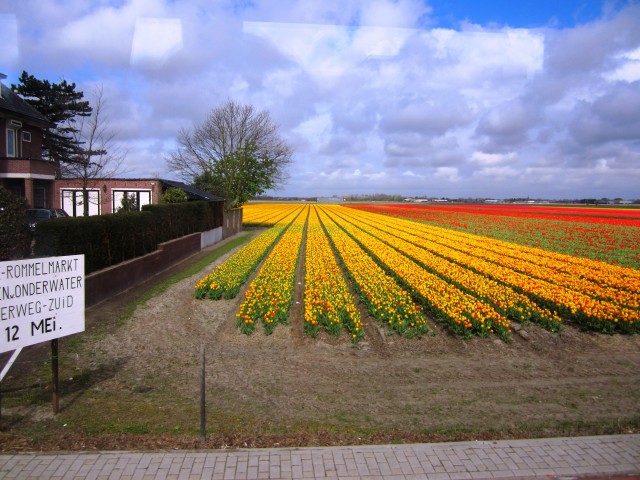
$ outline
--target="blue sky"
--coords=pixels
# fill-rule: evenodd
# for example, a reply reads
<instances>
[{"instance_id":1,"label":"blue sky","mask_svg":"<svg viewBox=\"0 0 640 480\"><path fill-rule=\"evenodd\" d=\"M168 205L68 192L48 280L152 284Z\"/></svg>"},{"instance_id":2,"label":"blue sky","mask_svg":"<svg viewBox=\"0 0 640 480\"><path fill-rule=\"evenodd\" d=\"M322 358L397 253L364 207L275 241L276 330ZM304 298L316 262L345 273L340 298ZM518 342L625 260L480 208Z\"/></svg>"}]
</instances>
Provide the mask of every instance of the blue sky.
<instances>
[{"instance_id":1,"label":"blue sky","mask_svg":"<svg viewBox=\"0 0 640 480\"><path fill-rule=\"evenodd\" d=\"M619 8L624 3L577 0L522 0L518 1L502 0L495 0L484 2L470 0L466 1L435 0L429 2L433 12L432 17L440 27L453 28L458 28L460 23L464 21L487 26L491 25L524 28L538 28L542 27L569 28L596 20L601 17L605 10Z\"/></svg>"},{"instance_id":2,"label":"blue sky","mask_svg":"<svg viewBox=\"0 0 640 480\"><path fill-rule=\"evenodd\" d=\"M640 198L640 45L640 5L638 1L505 1L385 0L298 1L120 0L21 0L0 0L0 44L3 50L0 72L7 74L6 84L16 83L22 69L42 79L74 81L90 100L95 86L102 85L110 124L121 148L127 151L127 171L121 176L182 178L167 168L165 158L174 148L178 130L200 123L212 109L230 99L268 110L295 151L287 182L274 195L302 196L380 193L442 197Z\"/></svg>"}]
</instances>

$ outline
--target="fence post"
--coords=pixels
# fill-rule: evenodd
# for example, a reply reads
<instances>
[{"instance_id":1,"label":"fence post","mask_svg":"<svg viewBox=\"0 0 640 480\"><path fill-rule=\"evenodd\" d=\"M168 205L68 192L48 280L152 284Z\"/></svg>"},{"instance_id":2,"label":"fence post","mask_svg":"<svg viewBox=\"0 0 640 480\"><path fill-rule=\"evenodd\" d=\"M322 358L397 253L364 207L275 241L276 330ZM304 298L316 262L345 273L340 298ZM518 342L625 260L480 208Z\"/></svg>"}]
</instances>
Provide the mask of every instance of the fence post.
<instances>
[{"instance_id":1,"label":"fence post","mask_svg":"<svg viewBox=\"0 0 640 480\"><path fill-rule=\"evenodd\" d=\"M51 342L51 348L52 382L52 405L54 414L59 414L59 374L58 351L58 339L52 339Z\"/></svg>"},{"instance_id":2,"label":"fence post","mask_svg":"<svg viewBox=\"0 0 640 480\"><path fill-rule=\"evenodd\" d=\"M201 346L201 378L200 413L200 438L201 442L206 442L206 384L205 361L205 346L203 343Z\"/></svg>"}]
</instances>

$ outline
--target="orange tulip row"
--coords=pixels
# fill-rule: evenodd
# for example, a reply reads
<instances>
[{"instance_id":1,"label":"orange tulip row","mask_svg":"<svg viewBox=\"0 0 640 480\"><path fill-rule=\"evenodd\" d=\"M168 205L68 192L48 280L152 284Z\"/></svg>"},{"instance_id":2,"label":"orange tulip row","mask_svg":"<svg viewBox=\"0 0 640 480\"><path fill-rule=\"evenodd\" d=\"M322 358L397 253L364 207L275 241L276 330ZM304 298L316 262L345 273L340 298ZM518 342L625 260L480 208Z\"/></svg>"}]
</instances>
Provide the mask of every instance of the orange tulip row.
<instances>
[{"instance_id":1,"label":"orange tulip row","mask_svg":"<svg viewBox=\"0 0 640 480\"><path fill-rule=\"evenodd\" d=\"M492 332L504 339L509 338L510 328L509 320L486 302L461 290L450 282L432 273L416 262L396 249L337 214L341 207L332 207L329 214L345 231L362 245L370 255L374 256L394 274L412 292L421 298L426 307L430 309L434 315L447 324L452 331L466 336L473 334L485 336ZM370 226L361 225L370 231Z\"/></svg>"},{"instance_id":2,"label":"orange tulip row","mask_svg":"<svg viewBox=\"0 0 640 480\"><path fill-rule=\"evenodd\" d=\"M370 233L412 259L428 270L458 286L467 293L477 297L490 305L501 314L510 319L522 322L532 321L554 332L560 330L561 318L551 310L540 307L526 296L505 285L478 273L455 262L442 257L414 243L416 239L413 234L405 232L398 223L391 217L380 219L367 214L363 215L349 212L344 215L345 220L351 222L360 228L364 228Z\"/></svg>"},{"instance_id":3,"label":"orange tulip row","mask_svg":"<svg viewBox=\"0 0 640 480\"><path fill-rule=\"evenodd\" d=\"M467 251L492 261L499 262L534 277L545 279L553 278L553 282L584 293L595 298L614 302L620 305L636 309L640 308L640 271L625 267L616 266L603 262L575 257L495 240L487 241L483 238L459 232L447 232L447 237L456 239L458 243L463 243Z\"/></svg>"},{"instance_id":4,"label":"orange tulip row","mask_svg":"<svg viewBox=\"0 0 640 480\"><path fill-rule=\"evenodd\" d=\"M393 278L386 274L382 268L376 264L369 254L364 250L331 219L327 214L329 207L323 206L318 209L320 220L323 224L334 248L344 265L361 299L372 316L381 321L394 332L409 337L425 335L429 330L426 319L418 306L412 301L411 296L396 283Z\"/></svg>"},{"instance_id":5,"label":"orange tulip row","mask_svg":"<svg viewBox=\"0 0 640 480\"><path fill-rule=\"evenodd\" d=\"M337 335L345 328L350 334L354 344L364 337L364 325L335 257L330 244L320 222L316 208L312 208L307 227L307 234L305 262L304 324L306 333L314 338L321 328L332 334Z\"/></svg>"},{"instance_id":6,"label":"orange tulip row","mask_svg":"<svg viewBox=\"0 0 640 480\"><path fill-rule=\"evenodd\" d=\"M384 223L393 227L404 234L412 235L411 242L442 257L446 258L523 293L540 305L555 311L562 316L593 329L609 332L619 331L628 332L640 332L640 312L634 308L634 301L629 305L624 304L633 293L622 289L620 294L608 293L608 297L615 297L615 302L589 295L595 292L587 280L583 282L578 278L568 286L567 274L544 266L544 276L540 273L534 274L534 264L527 261L524 252L519 260L513 254L522 247L507 243L467 234L463 237L457 232L442 228L380 215L376 215L372 223ZM611 286L616 273L621 277L630 277L628 269L586 260L582 271L584 276L593 278L596 271L604 272L602 283ZM569 263L578 266L581 259L572 257ZM490 244L493 252L483 247ZM499 254L502 248L505 254ZM593 268L595 263L598 268Z\"/></svg>"}]
</instances>

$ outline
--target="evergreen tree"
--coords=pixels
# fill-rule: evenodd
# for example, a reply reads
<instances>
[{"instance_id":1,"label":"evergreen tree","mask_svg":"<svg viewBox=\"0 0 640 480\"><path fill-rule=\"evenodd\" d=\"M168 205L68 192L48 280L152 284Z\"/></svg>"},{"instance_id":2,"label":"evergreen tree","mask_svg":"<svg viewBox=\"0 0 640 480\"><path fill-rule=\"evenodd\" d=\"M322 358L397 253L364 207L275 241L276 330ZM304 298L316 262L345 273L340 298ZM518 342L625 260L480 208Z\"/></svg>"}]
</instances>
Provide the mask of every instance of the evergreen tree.
<instances>
[{"instance_id":1,"label":"evergreen tree","mask_svg":"<svg viewBox=\"0 0 640 480\"><path fill-rule=\"evenodd\" d=\"M47 80L40 80L23 71L19 79L20 83L16 85L12 84L11 88L23 97L30 104L49 119L55 125L43 132L43 155L58 165L58 172L62 163L71 163L81 148L77 135L76 118L90 115L92 111L88 101L83 100L83 92L77 91L75 83L67 83L66 79L58 83L52 83Z\"/></svg>"},{"instance_id":2,"label":"evergreen tree","mask_svg":"<svg viewBox=\"0 0 640 480\"><path fill-rule=\"evenodd\" d=\"M122 198L120 207L117 212L126 212L139 211L136 196L134 193L129 194L125 192Z\"/></svg>"}]
</instances>

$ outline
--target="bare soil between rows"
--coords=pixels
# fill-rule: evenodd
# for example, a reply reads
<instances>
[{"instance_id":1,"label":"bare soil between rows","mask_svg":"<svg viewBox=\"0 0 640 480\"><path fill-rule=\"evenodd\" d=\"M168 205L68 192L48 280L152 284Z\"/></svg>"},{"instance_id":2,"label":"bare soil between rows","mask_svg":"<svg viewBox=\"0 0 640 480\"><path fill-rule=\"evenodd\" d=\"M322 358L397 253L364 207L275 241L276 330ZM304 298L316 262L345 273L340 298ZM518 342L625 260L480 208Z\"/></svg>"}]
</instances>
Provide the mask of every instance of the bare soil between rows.
<instances>
[{"instance_id":1,"label":"bare soil between rows","mask_svg":"<svg viewBox=\"0 0 640 480\"><path fill-rule=\"evenodd\" d=\"M432 321L433 334L413 340L387 335L375 320L365 316L366 339L354 347L345 333L337 338L322 333L316 340L303 335L302 303L303 279L300 267L289 325L279 325L274 334L267 336L259 328L251 337L239 333L235 316L243 296L224 301L196 300L192 289L196 282L230 254L223 256L197 274L176 283L140 307L124 323L117 320L128 305L155 284L206 255L206 251L134 289L86 311L86 332L60 341L61 383L61 413L51 414L48 345L25 349L3 383L0 451L133 450L333 445L498 439L637 432L640 421L640 336L593 334L568 325L557 335L527 324L506 343L493 337L465 340L452 335ZM207 439L200 439L201 345L206 351Z\"/></svg>"}]
</instances>

